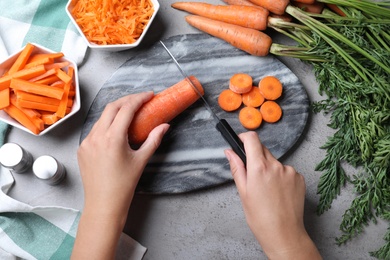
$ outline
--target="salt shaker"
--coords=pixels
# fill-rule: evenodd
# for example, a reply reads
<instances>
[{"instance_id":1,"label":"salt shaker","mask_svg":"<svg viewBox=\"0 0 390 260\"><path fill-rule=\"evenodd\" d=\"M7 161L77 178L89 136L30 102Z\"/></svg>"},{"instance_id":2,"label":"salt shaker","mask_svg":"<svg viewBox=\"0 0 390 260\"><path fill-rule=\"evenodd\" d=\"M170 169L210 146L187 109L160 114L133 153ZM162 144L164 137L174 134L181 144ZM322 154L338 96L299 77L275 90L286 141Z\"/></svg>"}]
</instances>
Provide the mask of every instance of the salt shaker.
<instances>
[{"instance_id":1,"label":"salt shaker","mask_svg":"<svg viewBox=\"0 0 390 260\"><path fill-rule=\"evenodd\" d=\"M33 158L31 154L16 143L7 143L0 147L0 162L2 166L8 169L13 173L23 173L30 169L32 165L33 161Z\"/></svg>"},{"instance_id":2,"label":"salt shaker","mask_svg":"<svg viewBox=\"0 0 390 260\"><path fill-rule=\"evenodd\" d=\"M56 185L60 183L65 177L66 176L66 172L65 168L62 163L58 162L56 159L51 156L47 155L45 155L38 157L34 162L32 168L33 166L33 171L36 177L40 179L45 180L50 185Z\"/></svg>"}]
</instances>

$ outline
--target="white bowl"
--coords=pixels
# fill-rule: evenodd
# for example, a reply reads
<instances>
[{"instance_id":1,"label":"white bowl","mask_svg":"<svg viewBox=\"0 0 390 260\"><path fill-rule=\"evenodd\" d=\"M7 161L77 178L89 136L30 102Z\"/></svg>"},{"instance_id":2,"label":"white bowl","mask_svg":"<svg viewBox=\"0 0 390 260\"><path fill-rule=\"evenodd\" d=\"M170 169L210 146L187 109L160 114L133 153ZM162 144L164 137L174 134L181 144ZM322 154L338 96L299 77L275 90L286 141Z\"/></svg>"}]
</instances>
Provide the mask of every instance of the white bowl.
<instances>
[{"instance_id":1,"label":"white bowl","mask_svg":"<svg viewBox=\"0 0 390 260\"><path fill-rule=\"evenodd\" d=\"M120 51L130 49L138 46L141 42L146 34L154 19L160 7L159 1L155 0L151 0L152 3L154 8L154 12L139 38L138 38L136 42L129 44L120 44L104 45L100 45L93 43L88 40L79 26L76 21L72 14L72 11L74 7L78 0L71 0L67 3L66 7L66 11L70 19L82 37L90 48L95 49L107 51Z\"/></svg>"},{"instance_id":2,"label":"white bowl","mask_svg":"<svg viewBox=\"0 0 390 260\"><path fill-rule=\"evenodd\" d=\"M73 105L71 111L64 117L60 119L55 123L49 126L46 126L44 130L43 130L38 134L36 134L31 131L12 118L5 112L2 110L0 110L0 120L8 124L27 132L37 136L41 136L45 134L54 128L61 124L80 110L81 104L79 84L78 77L78 69L76 63L65 56L57 60L60 61L66 61L74 68L74 72L73 83L75 87L75 95ZM2 75L9 69L23 49L11 55L5 60L0 62L0 76ZM31 54L40 53L56 53L53 51L37 44L31 43L35 46L34 50Z\"/></svg>"}]
</instances>

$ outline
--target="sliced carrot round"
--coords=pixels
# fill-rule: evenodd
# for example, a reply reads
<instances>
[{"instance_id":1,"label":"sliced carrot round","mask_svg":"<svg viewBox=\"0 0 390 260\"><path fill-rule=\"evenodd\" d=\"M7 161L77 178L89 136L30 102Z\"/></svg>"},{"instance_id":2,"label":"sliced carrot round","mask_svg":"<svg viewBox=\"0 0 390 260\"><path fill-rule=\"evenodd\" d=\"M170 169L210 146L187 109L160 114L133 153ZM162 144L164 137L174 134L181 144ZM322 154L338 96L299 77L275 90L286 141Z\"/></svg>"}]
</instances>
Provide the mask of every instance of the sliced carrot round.
<instances>
[{"instance_id":1,"label":"sliced carrot round","mask_svg":"<svg viewBox=\"0 0 390 260\"><path fill-rule=\"evenodd\" d=\"M221 92L218 98L218 103L221 108L226 111L229 112L236 110L240 107L242 103L242 99L241 95L236 93L229 89L226 89Z\"/></svg>"},{"instance_id":2,"label":"sliced carrot round","mask_svg":"<svg viewBox=\"0 0 390 260\"><path fill-rule=\"evenodd\" d=\"M259 110L253 107L245 107L241 109L239 115L239 120L243 127L244 127L249 130L254 130L258 128L261 125L262 121L262 116Z\"/></svg>"},{"instance_id":3,"label":"sliced carrot round","mask_svg":"<svg viewBox=\"0 0 390 260\"><path fill-rule=\"evenodd\" d=\"M265 99L270 100L275 100L279 98L282 94L282 84L279 79L273 76L266 76L260 80L259 85L260 92L261 92Z\"/></svg>"},{"instance_id":4,"label":"sliced carrot round","mask_svg":"<svg viewBox=\"0 0 390 260\"><path fill-rule=\"evenodd\" d=\"M249 92L252 88L253 84L253 81L251 76L245 73L237 73L232 76L229 81L229 87L232 91L236 93L241 94Z\"/></svg>"},{"instance_id":5,"label":"sliced carrot round","mask_svg":"<svg viewBox=\"0 0 390 260\"><path fill-rule=\"evenodd\" d=\"M258 87L254 86L253 86L251 90L249 92L242 94L242 99L243 103L247 106L255 107L259 107L264 101L265 100Z\"/></svg>"},{"instance_id":6,"label":"sliced carrot round","mask_svg":"<svg viewBox=\"0 0 390 260\"><path fill-rule=\"evenodd\" d=\"M269 123L273 123L278 122L282 115L282 110L280 106L274 101L265 101L260 108L260 110L263 120Z\"/></svg>"}]
</instances>

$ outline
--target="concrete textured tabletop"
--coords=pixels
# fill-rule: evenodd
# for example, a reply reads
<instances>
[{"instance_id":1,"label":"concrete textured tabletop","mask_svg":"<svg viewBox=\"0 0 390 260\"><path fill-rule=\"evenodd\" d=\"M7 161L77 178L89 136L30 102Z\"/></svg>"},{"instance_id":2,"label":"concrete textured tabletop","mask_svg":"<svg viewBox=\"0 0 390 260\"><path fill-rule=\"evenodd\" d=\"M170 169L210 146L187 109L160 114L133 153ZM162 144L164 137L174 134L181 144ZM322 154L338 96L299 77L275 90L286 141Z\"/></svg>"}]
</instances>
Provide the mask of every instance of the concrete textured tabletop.
<instances>
[{"instance_id":1,"label":"concrete textured tabletop","mask_svg":"<svg viewBox=\"0 0 390 260\"><path fill-rule=\"evenodd\" d=\"M181 194L165 195L136 195L130 209L127 223L124 231L149 249L143 259L266 259L265 255L252 234L246 223L236 188L232 181L222 185L208 189ZM68 174L65 182L58 186L50 186L40 181L31 174L14 175L16 183L8 194L12 197L33 206L48 205L70 207L81 210L83 206L83 189L78 167L76 154L83 125L89 109L99 90L115 71L126 61L144 47L137 48L129 51L116 52L88 51L84 62L79 68L79 77L81 92L82 107L79 113L58 128L41 137L34 136L14 128L10 132L6 141L19 143L36 157L45 154L52 155L64 164ZM364 233L343 246L337 246L334 239L340 235L339 226L342 216L354 197L352 189L349 185L341 191L341 195L334 202L331 209L320 217L315 212L318 201L317 184L321 173L314 171L315 166L323 159L326 151L319 149L333 132L327 127L328 119L324 114L315 114L310 112L307 124L301 137L292 149L280 159L284 164L293 165L296 170L305 176L307 188L305 207L305 224L310 235L318 247L324 259L370 259L369 252L376 250L383 244L382 238L386 230L386 223L380 222L367 228ZM161 39L181 34L200 33L183 21L186 13L175 10L170 7L173 0L160 1L160 10L144 40L144 45L153 44ZM311 67L298 60L287 58L279 58L296 76L306 89L310 102L323 99L318 93L316 81ZM295 44L280 36L273 35L274 41ZM209 3L224 4L219 0L208 0ZM346 169L351 173L355 169Z\"/></svg>"}]
</instances>

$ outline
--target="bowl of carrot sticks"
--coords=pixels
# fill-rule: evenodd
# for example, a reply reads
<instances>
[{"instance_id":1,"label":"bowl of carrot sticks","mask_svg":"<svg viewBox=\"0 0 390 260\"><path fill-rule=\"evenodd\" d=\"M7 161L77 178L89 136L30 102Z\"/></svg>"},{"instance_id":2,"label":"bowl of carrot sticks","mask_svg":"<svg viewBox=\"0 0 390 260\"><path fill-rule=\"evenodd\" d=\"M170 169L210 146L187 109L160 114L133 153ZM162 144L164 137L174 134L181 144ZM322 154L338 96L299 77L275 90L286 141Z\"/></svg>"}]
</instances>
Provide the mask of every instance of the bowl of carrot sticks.
<instances>
[{"instance_id":1,"label":"bowl of carrot sticks","mask_svg":"<svg viewBox=\"0 0 390 260\"><path fill-rule=\"evenodd\" d=\"M120 51L137 47L142 41L153 21L160 7L158 0L144 0L140 1L128 0L117 1L111 0L98 1L82 0L70 0L66 6L66 11L69 17L90 48L95 49L109 51Z\"/></svg>"},{"instance_id":2,"label":"bowl of carrot sticks","mask_svg":"<svg viewBox=\"0 0 390 260\"><path fill-rule=\"evenodd\" d=\"M78 71L76 63L68 58L61 52L56 52L34 43L27 43L21 50L11 55L5 61L0 61L0 120L15 127L37 136L43 135L59 125L79 111L81 106L78 78Z\"/></svg>"}]
</instances>

